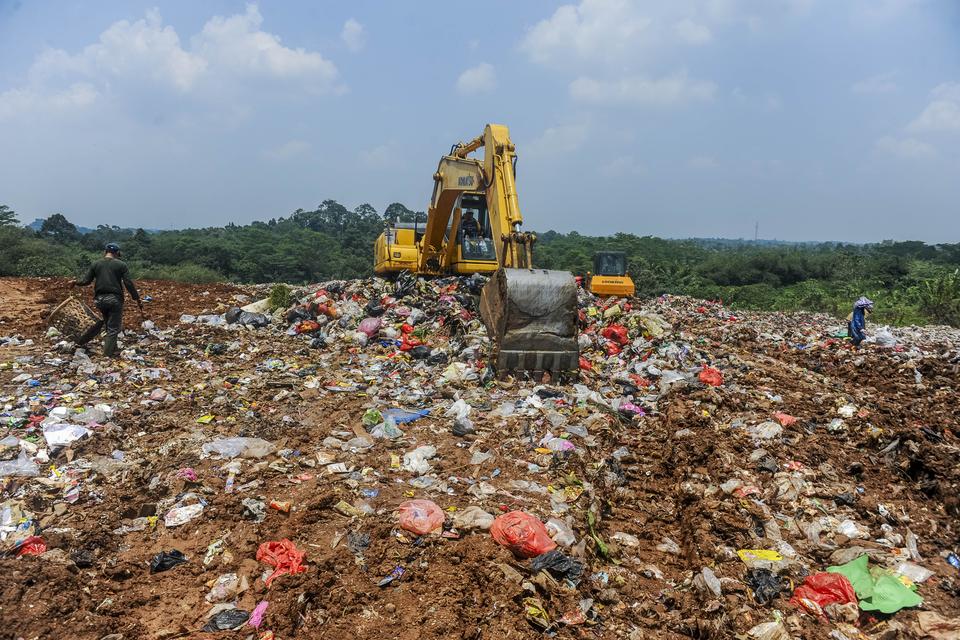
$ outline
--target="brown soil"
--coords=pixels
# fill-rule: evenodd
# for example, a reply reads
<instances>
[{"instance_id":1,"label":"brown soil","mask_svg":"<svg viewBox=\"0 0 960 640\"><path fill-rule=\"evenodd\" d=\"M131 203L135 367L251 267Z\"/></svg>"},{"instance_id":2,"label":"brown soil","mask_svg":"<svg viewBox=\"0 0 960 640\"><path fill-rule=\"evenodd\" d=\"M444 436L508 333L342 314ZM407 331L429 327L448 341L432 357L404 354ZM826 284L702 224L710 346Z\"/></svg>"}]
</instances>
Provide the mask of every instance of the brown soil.
<instances>
[{"instance_id":1,"label":"brown soil","mask_svg":"<svg viewBox=\"0 0 960 640\"><path fill-rule=\"evenodd\" d=\"M783 611L796 638L826 638L835 625L798 614L788 603L789 588L770 604L759 605L744 584L747 568L721 548L772 548L761 526L773 513L798 523L826 515L854 519L873 533L868 541L852 541L824 532L825 544L873 546L884 525L918 534L921 554L937 575L919 587L926 608L950 617L960 612L960 575L939 556L958 545L958 366L932 352L905 365L901 353L872 347L857 352L822 341L823 321L789 319L800 328L795 342L819 340L820 347L799 350L759 337L771 317L756 313L732 322L718 312L698 313L686 302L658 309L692 348L689 359L721 368L725 386L678 385L659 401L659 412L642 418L610 416L590 429L598 445L556 458L532 450L545 430L543 420L490 418L486 412L531 383L499 382L485 390L467 384L479 433L464 440L450 434L448 417L432 416L404 426L405 437L356 454L332 451L356 471L350 476L330 475L312 462L325 437L351 439L371 398L366 394L306 388L312 366L323 385L394 374L379 383L381 398L394 388L401 406L415 373L386 357L362 361L352 350L318 351L277 332L239 332L183 325L162 339L131 340L141 361L125 361L89 376L36 361L28 371L47 388L98 381L82 390L76 403L109 402L118 412L93 438L55 456L53 463L125 452L116 474L94 471L80 475L81 498L65 504L61 484L9 479L0 498L21 500L41 521L49 551L41 557L0 558L0 639L31 638L251 638L252 629L202 633L211 581L229 570L247 578L250 586L236 601L247 612L263 599L270 602L263 625L278 638L518 639L544 636L525 619L524 599L535 594L555 621L590 597L595 617L587 624L551 628L560 638L731 638ZM554 488L573 478L591 486L569 504L577 538L589 538L586 511L597 514L597 535L610 545L609 558L589 539L584 577L577 589L532 576L528 561L517 560L484 532L419 540L397 529L391 513L405 499L428 496L444 508L478 504L493 514L521 508L547 517L550 500L514 489L481 499L468 495L466 479L490 481L503 490L511 480L531 480ZM2 279L0 335L20 333L38 342L0 355L0 363L20 354L44 354L42 311L69 293L65 280ZM739 416L754 424L777 410L800 418L779 441L763 444L780 466L802 463L812 493L802 502L777 497L773 476L748 459L757 446L742 432L727 426ZM181 313L198 313L230 302L240 287L145 282L140 291L155 298L148 313L162 327L172 327ZM218 436L260 436L288 453L243 464L236 486L258 480L261 484L227 495L224 461L198 457L202 443ZM158 502L191 490L209 502L200 518L178 528L154 527L118 535L113 530L155 510ZM269 589L260 578L266 567L255 559L259 543L287 538L307 555L307 573L280 577ZM424 444L436 445L435 476L453 489L442 496L409 485L410 473L391 467L391 459ZM910 609L891 616L863 616L859 623L866 637L905 638L916 613ZM813 572L828 567L832 550L814 546L782 521L783 538L793 544ZM708 489L743 473L760 486L763 504ZM289 515L270 509L261 524L244 515L243 498L290 501ZM163 573L149 573L150 557L169 549L180 549L190 561ZM690 580L706 565L726 582L721 599L701 591ZM837 434L824 429L847 401L865 410ZM144 367L166 367L173 379L145 383L129 375ZM340 502L369 504L376 514L352 518L333 509ZM24 392L9 371L0 371L0 394L15 397ZM176 397L164 404L143 403L146 394L160 385ZM227 552L203 566L208 544L225 537ZM359 554L348 549L349 534L367 535L370 545ZM407 570L401 580L383 588L376 584L399 565ZM468 465L473 452L491 450L497 457L478 467ZM633 548L610 541L614 532L630 533L641 541ZM611 385L601 374L584 374L581 382L595 389ZM680 544L679 556L656 550L665 535ZM859 496L852 507L837 506L832 497L846 492ZM235 341L239 348L219 355L208 347ZM176 475L185 466L196 470L197 484ZM271 357L285 361L286 372L263 366ZM580 421L595 410L584 406L573 411ZM211 425L195 422L206 412L217 416ZM535 461L545 472L531 477L527 465ZM437 391L432 405L459 390ZM631 452L617 461L611 454L623 446ZM879 451L896 438L900 443L886 454ZM801 582L803 569L794 569L789 578ZM925 384L917 386L913 369L921 371ZM528 590L504 566L519 572ZM388 356L373 346L365 353Z\"/></svg>"}]
</instances>

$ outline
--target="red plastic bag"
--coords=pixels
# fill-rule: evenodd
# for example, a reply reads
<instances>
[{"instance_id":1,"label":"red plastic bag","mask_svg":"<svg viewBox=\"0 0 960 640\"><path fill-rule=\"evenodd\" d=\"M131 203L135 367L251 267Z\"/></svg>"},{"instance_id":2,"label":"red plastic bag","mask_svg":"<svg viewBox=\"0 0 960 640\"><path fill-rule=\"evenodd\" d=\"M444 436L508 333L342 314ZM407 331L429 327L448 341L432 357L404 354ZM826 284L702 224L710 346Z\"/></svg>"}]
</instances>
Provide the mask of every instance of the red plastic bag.
<instances>
[{"instance_id":1,"label":"red plastic bag","mask_svg":"<svg viewBox=\"0 0 960 640\"><path fill-rule=\"evenodd\" d=\"M544 524L534 516L521 511L512 511L496 518L493 523L490 530L493 539L499 544L508 548L518 557L531 558L555 549L557 545L549 536Z\"/></svg>"},{"instance_id":2,"label":"red plastic bag","mask_svg":"<svg viewBox=\"0 0 960 640\"><path fill-rule=\"evenodd\" d=\"M286 574L295 574L305 572L306 568L302 566L304 554L295 547L294 543L287 539L262 543L257 549L256 560L276 568L265 580L268 587L276 577Z\"/></svg>"},{"instance_id":3,"label":"red plastic bag","mask_svg":"<svg viewBox=\"0 0 960 640\"><path fill-rule=\"evenodd\" d=\"M703 383L712 386L720 386L723 384L724 380L722 373L718 370L712 367L704 366L699 375L699 380Z\"/></svg>"},{"instance_id":4,"label":"red plastic bag","mask_svg":"<svg viewBox=\"0 0 960 640\"><path fill-rule=\"evenodd\" d=\"M320 328L320 324L313 320L303 320L296 326L295 331L298 334L314 332Z\"/></svg>"},{"instance_id":5,"label":"red plastic bag","mask_svg":"<svg viewBox=\"0 0 960 640\"><path fill-rule=\"evenodd\" d=\"M591 362L584 357L582 355L579 359L579 369L587 371L593 371L593 366Z\"/></svg>"},{"instance_id":6,"label":"red plastic bag","mask_svg":"<svg viewBox=\"0 0 960 640\"><path fill-rule=\"evenodd\" d=\"M418 535L426 535L441 527L445 519L445 515L438 505L429 500L417 499L403 502L397 510L400 527Z\"/></svg>"},{"instance_id":7,"label":"red plastic bag","mask_svg":"<svg viewBox=\"0 0 960 640\"><path fill-rule=\"evenodd\" d=\"M612 324L601 329L601 335L606 338L622 346L626 344L629 341L627 328L618 324Z\"/></svg>"},{"instance_id":8,"label":"red plastic bag","mask_svg":"<svg viewBox=\"0 0 960 640\"><path fill-rule=\"evenodd\" d=\"M608 356L618 355L621 351L621 347L612 342L608 342L605 349Z\"/></svg>"},{"instance_id":9,"label":"red plastic bag","mask_svg":"<svg viewBox=\"0 0 960 640\"><path fill-rule=\"evenodd\" d=\"M32 555L40 556L48 549L45 542L40 536L30 536L24 540L17 550L17 556Z\"/></svg>"},{"instance_id":10,"label":"red plastic bag","mask_svg":"<svg viewBox=\"0 0 960 640\"><path fill-rule=\"evenodd\" d=\"M775 412L774 416L781 426L786 427L791 425L797 422L797 418L788 414L780 412Z\"/></svg>"},{"instance_id":11,"label":"red plastic bag","mask_svg":"<svg viewBox=\"0 0 960 640\"><path fill-rule=\"evenodd\" d=\"M804 609L815 615L824 616L823 608L830 604L843 604L852 603L857 604L857 599L854 588L850 582L843 574L821 572L807 576L805 580L795 591L790 600L791 604Z\"/></svg>"}]
</instances>

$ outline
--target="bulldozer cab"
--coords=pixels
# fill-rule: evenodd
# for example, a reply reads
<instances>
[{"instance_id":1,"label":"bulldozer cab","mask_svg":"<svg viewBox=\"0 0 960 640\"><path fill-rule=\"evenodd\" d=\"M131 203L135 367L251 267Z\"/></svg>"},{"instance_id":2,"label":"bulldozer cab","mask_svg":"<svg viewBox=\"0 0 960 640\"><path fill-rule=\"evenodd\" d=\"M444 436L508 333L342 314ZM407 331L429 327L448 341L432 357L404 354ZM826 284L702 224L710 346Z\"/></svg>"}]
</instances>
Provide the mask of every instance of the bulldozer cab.
<instances>
[{"instance_id":1,"label":"bulldozer cab","mask_svg":"<svg viewBox=\"0 0 960 640\"><path fill-rule=\"evenodd\" d=\"M612 251L596 252L593 259L594 275L605 276L622 276L626 274L626 257L625 252Z\"/></svg>"}]
</instances>

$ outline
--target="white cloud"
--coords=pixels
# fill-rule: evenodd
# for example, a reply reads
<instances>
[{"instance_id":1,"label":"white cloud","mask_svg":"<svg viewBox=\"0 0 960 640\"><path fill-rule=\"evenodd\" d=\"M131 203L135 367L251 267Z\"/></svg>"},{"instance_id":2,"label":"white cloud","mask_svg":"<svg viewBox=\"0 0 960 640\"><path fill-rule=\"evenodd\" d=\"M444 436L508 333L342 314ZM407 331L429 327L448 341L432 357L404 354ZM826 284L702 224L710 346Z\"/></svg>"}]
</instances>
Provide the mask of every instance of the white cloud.
<instances>
[{"instance_id":1,"label":"white cloud","mask_svg":"<svg viewBox=\"0 0 960 640\"><path fill-rule=\"evenodd\" d=\"M895 76L895 72L888 72L863 79L853 84L851 88L852 92L860 94L881 94L893 92L897 90L897 85L894 80Z\"/></svg>"},{"instance_id":2,"label":"white cloud","mask_svg":"<svg viewBox=\"0 0 960 640\"><path fill-rule=\"evenodd\" d=\"M524 146L525 153L534 156L554 156L558 154L569 153L579 150L587 139L590 128L584 123L569 123L547 128L534 140Z\"/></svg>"},{"instance_id":3,"label":"white cloud","mask_svg":"<svg viewBox=\"0 0 960 640\"><path fill-rule=\"evenodd\" d=\"M0 93L0 120L15 116L22 113L43 114L52 112L57 113L68 113L77 111L94 104L98 97L96 89L89 84L77 83L61 91L46 94L42 94L30 89L13 89Z\"/></svg>"},{"instance_id":4,"label":"white cloud","mask_svg":"<svg viewBox=\"0 0 960 640\"><path fill-rule=\"evenodd\" d=\"M461 73L457 80L456 86L458 91L462 94L467 95L489 92L495 89L496 85L496 77L494 67L487 63L482 63L478 65L467 69Z\"/></svg>"},{"instance_id":5,"label":"white cloud","mask_svg":"<svg viewBox=\"0 0 960 640\"><path fill-rule=\"evenodd\" d=\"M651 18L641 14L634 3L627 0L583 0L579 5L564 5L558 8L551 17L540 21L529 30L521 44L521 49L525 51L533 61L543 64L564 64L568 59L587 60L605 57L615 58L632 49L649 33L652 22Z\"/></svg>"},{"instance_id":6,"label":"white cloud","mask_svg":"<svg viewBox=\"0 0 960 640\"><path fill-rule=\"evenodd\" d=\"M644 165L631 155L622 155L614 158L610 161L599 166L597 171L602 175L609 178L619 178L643 175L646 171Z\"/></svg>"},{"instance_id":7,"label":"white cloud","mask_svg":"<svg viewBox=\"0 0 960 640\"><path fill-rule=\"evenodd\" d=\"M704 170L717 168L719 164L716 159L711 156L703 155L692 157L687 163L690 168Z\"/></svg>"},{"instance_id":8,"label":"white cloud","mask_svg":"<svg viewBox=\"0 0 960 640\"><path fill-rule=\"evenodd\" d=\"M685 18L674 25L674 30L681 41L695 45L709 43L712 39L712 33L708 27Z\"/></svg>"},{"instance_id":9,"label":"white cloud","mask_svg":"<svg viewBox=\"0 0 960 640\"><path fill-rule=\"evenodd\" d=\"M271 149L266 150L264 154L268 159L275 160L286 160L303 154L310 150L311 146L308 142L296 139L289 141Z\"/></svg>"},{"instance_id":10,"label":"white cloud","mask_svg":"<svg viewBox=\"0 0 960 640\"><path fill-rule=\"evenodd\" d=\"M371 149L361 151L359 157L361 164L369 168L376 169L389 167L390 165L395 163L399 154L392 143L380 145Z\"/></svg>"},{"instance_id":11,"label":"white cloud","mask_svg":"<svg viewBox=\"0 0 960 640\"><path fill-rule=\"evenodd\" d=\"M571 65L582 66L602 62L627 65L652 58L662 49L680 46L703 45L714 40L718 30L731 25L745 24L752 29L759 29L769 21L804 13L810 8L813 0L673 0L667 2L641 2L637 0L581 0L575 4L565 4L556 9L552 15L541 20L528 29L519 46L535 63L561 68Z\"/></svg>"},{"instance_id":12,"label":"white cloud","mask_svg":"<svg viewBox=\"0 0 960 640\"><path fill-rule=\"evenodd\" d=\"M351 17L345 23L341 32L341 39L350 51L355 52L362 50L366 42L366 33L363 25Z\"/></svg>"},{"instance_id":13,"label":"white cloud","mask_svg":"<svg viewBox=\"0 0 960 640\"><path fill-rule=\"evenodd\" d=\"M48 50L39 55L31 69L31 79L37 82L54 81L69 77L81 77L101 82L135 79L139 82L148 82L184 92L192 88L207 69L208 61L196 54L183 49L178 35L172 26L164 26L158 11L150 10L144 18L133 22L123 20L113 23L100 36L98 42L87 46L79 53L72 55L59 49Z\"/></svg>"},{"instance_id":14,"label":"white cloud","mask_svg":"<svg viewBox=\"0 0 960 640\"><path fill-rule=\"evenodd\" d=\"M228 71L238 74L293 78L309 83L316 89L330 88L337 75L336 66L317 52L311 52L301 48L294 49L283 46L279 36L260 30L263 20L256 5L250 4L245 13L227 17L215 16L205 24L200 34L192 40L193 47L218 72Z\"/></svg>"},{"instance_id":15,"label":"white cloud","mask_svg":"<svg viewBox=\"0 0 960 640\"><path fill-rule=\"evenodd\" d=\"M30 111L37 103L59 103L63 106L82 106L94 100L135 100L141 104L172 103L187 95L201 95L210 100L222 102L230 111L236 111L236 104L226 105L225 95L234 98L245 92L255 96L267 81L287 81L291 90L318 93L338 91L336 66L317 52L283 46L279 37L261 29L263 19L256 5L250 4L243 14L211 17L186 48L173 26L164 25L158 10L148 11L144 18L134 21L122 20L114 23L101 33L97 41L72 54L60 49L50 49L40 54L31 67L25 84L4 93L9 103L1 109L7 117Z\"/></svg>"},{"instance_id":16,"label":"white cloud","mask_svg":"<svg viewBox=\"0 0 960 640\"><path fill-rule=\"evenodd\" d=\"M671 76L654 79L641 76L630 76L610 81L586 77L577 78L568 86L572 98L583 102L597 104L663 106L676 105L699 101L710 101L713 97L717 88L713 83L689 78L685 73L678 73Z\"/></svg>"},{"instance_id":17,"label":"white cloud","mask_svg":"<svg viewBox=\"0 0 960 640\"><path fill-rule=\"evenodd\" d=\"M931 156L935 154L935 150L931 145L911 137L898 138L890 136L886 136L877 140L876 147L883 152L906 158L921 158Z\"/></svg>"},{"instance_id":18,"label":"white cloud","mask_svg":"<svg viewBox=\"0 0 960 640\"><path fill-rule=\"evenodd\" d=\"M907 126L908 131L914 133L960 133L960 82L947 82L939 85L931 93L932 100L925 108L918 117Z\"/></svg>"}]
</instances>

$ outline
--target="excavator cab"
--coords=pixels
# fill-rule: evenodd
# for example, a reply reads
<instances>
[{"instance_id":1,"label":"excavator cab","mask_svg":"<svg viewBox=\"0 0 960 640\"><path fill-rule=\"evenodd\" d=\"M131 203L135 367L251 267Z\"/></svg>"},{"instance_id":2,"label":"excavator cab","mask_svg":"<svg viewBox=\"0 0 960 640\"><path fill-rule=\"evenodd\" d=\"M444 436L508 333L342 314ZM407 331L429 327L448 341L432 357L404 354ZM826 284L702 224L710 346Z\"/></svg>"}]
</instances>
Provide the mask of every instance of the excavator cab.
<instances>
[{"instance_id":1,"label":"excavator cab","mask_svg":"<svg viewBox=\"0 0 960 640\"><path fill-rule=\"evenodd\" d=\"M496 249L493 243L492 234L486 200L482 193L465 193L460 199L460 205L451 217L450 228L456 226L456 245L451 268L459 274L491 273L498 268Z\"/></svg>"},{"instance_id":2,"label":"excavator cab","mask_svg":"<svg viewBox=\"0 0 960 640\"><path fill-rule=\"evenodd\" d=\"M593 294L601 296L629 297L635 295L635 285L627 273L626 258L625 252L619 251L603 251L594 253L593 262L593 272L590 277L588 287Z\"/></svg>"}]
</instances>

